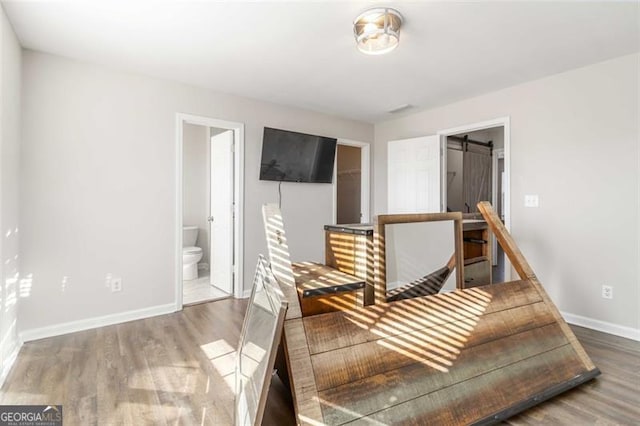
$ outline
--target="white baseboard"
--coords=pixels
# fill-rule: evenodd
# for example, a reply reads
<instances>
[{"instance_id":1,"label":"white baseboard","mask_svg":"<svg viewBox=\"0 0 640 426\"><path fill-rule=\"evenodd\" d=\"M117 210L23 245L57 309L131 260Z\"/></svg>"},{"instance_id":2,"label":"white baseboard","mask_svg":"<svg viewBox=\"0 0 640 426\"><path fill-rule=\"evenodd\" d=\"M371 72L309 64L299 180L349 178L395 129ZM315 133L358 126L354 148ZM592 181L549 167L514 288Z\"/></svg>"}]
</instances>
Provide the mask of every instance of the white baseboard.
<instances>
[{"instance_id":1,"label":"white baseboard","mask_svg":"<svg viewBox=\"0 0 640 426\"><path fill-rule=\"evenodd\" d=\"M251 295L252 290L250 289L245 289L242 294L242 298L249 298Z\"/></svg>"},{"instance_id":2,"label":"white baseboard","mask_svg":"<svg viewBox=\"0 0 640 426\"><path fill-rule=\"evenodd\" d=\"M590 318L563 312L561 314L567 323L595 330L614 335L638 341L640 341L640 329L637 329Z\"/></svg>"},{"instance_id":3,"label":"white baseboard","mask_svg":"<svg viewBox=\"0 0 640 426\"><path fill-rule=\"evenodd\" d=\"M127 322L175 312L177 307L172 302L171 304L161 305L97 317L53 325L35 329L25 330L20 333L20 340L26 342L90 329Z\"/></svg>"},{"instance_id":4,"label":"white baseboard","mask_svg":"<svg viewBox=\"0 0 640 426\"><path fill-rule=\"evenodd\" d=\"M11 353L6 359L1 372L0 373L0 388L3 384L9 374L17 358L19 352L22 346L22 342L18 341L15 347Z\"/></svg>"}]
</instances>

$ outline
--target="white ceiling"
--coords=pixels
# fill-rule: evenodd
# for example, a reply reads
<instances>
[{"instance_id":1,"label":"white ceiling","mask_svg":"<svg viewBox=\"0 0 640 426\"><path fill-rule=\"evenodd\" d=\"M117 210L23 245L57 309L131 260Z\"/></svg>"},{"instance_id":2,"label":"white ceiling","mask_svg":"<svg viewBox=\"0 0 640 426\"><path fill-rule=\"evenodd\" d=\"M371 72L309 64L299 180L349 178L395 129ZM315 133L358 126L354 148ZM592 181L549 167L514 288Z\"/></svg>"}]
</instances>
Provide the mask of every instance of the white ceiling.
<instances>
[{"instance_id":1,"label":"white ceiling","mask_svg":"<svg viewBox=\"0 0 640 426\"><path fill-rule=\"evenodd\" d=\"M638 2L427 2L389 1L383 4L395 7L405 16L399 48L385 56L366 56L356 50L351 21L365 9L383 3L334 1L263 2L103 1L62 2L2 1L23 47L209 88L219 91L371 122L395 117L385 111L408 103L422 110L640 50Z\"/></svg>"}]
</instances>

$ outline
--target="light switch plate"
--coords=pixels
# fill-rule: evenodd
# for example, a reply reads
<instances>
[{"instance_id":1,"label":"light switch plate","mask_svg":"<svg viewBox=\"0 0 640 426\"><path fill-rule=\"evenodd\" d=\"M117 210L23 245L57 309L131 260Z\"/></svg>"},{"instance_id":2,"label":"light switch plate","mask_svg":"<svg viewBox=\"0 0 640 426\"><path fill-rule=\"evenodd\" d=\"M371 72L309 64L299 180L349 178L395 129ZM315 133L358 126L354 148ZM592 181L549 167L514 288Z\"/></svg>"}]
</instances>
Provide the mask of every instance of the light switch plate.
<instances>
[{"instance_id":1,"label":"light switch plate","mask_svg":"<svg viewBox=\"0 0 640 426\"><path fill-rule=\"evenodd\" d=\"M535 195L525 195L525 198L524 203L525 207L539 207L539 198L537 194Z\"/></svg>"}]
</instances>

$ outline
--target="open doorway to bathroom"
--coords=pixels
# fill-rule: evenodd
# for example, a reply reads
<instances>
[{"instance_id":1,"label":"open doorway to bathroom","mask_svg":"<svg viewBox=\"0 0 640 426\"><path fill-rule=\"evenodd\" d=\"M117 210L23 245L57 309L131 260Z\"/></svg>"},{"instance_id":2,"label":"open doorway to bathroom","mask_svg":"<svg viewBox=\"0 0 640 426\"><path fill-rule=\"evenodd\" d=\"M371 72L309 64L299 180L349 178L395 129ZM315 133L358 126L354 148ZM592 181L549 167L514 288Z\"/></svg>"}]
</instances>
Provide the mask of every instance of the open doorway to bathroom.
<instances>
[{"instance_id":1,"label":"open doorway to bathroom","mask_svg":"<svg viewBox=\"0 0 640 426\"><path fill-rule=\"evenodd\" d=\"M240 273L242 269L240 229L241 223L240 183L242 162L240 160L243 129L242 124L228 122L201 117L178 114L178 170L177 246L176 289L177 310L184 305L201 303L242 294Z\"/></svg>"}]
</instances>

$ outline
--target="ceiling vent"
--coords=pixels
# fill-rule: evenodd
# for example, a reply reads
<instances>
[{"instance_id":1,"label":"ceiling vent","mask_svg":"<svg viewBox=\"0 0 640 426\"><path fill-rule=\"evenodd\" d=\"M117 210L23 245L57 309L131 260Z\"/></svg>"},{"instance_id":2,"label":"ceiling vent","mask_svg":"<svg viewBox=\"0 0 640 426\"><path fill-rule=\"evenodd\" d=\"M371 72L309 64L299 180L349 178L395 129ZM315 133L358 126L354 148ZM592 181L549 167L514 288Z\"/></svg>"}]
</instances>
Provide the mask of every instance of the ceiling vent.
<instances>
[{"instance_id":1,"label":"ceiling vent","mask_svg":"<svg viewBox=\"0 0 640 426\"><path fill-rule=\"evenodd\" d=\"M413 106L409 104L404 104L387 111L389 113L394 114L402 112L407 110L411 108L413 108Z\"/></svg>"}]
</instances>

